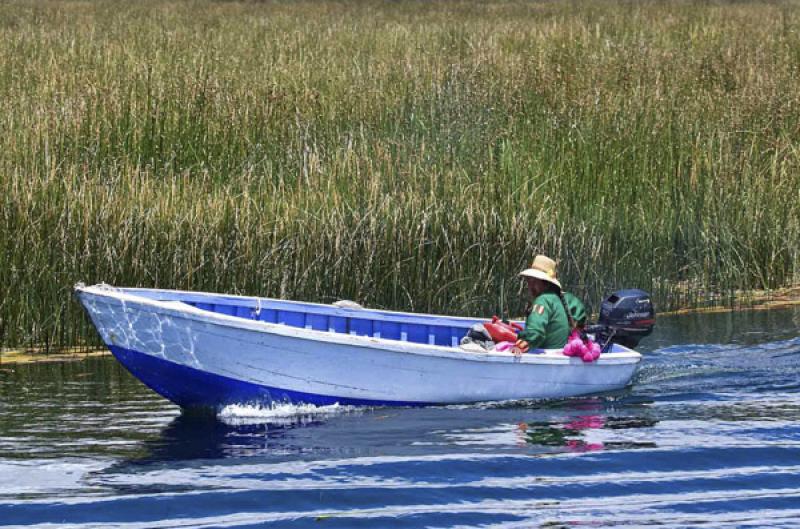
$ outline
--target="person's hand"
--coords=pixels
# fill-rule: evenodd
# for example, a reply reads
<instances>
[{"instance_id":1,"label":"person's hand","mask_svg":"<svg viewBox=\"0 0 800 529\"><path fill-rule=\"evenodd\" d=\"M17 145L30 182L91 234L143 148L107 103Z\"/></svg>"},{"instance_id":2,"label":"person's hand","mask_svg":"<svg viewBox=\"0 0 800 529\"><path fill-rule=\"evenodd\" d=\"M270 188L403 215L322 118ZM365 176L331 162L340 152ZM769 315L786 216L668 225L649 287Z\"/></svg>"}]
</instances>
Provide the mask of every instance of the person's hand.
<instances>
[{"instance_id":1,"label":"person's hand","mask_svg":"<svg viewBox=\"0 0 800 529\"><path fill-rule=\"evenodd\" d=\"M524 340L520 339L516 341L516 342L512 352L514 355L519 356L525 353L529 350L529 343Z\"/></svg>"}]
</instances>

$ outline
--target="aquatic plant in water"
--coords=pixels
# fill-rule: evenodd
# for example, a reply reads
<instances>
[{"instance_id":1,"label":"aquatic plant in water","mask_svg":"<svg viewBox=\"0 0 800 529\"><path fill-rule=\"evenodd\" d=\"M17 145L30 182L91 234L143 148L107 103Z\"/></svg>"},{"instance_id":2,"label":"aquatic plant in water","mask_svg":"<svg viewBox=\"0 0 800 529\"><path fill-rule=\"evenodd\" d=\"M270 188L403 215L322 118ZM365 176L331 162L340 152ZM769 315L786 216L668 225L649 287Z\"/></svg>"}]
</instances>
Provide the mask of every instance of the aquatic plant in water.
<instances>
[{"instance_id":1,"label":"aquatic plant in water","mask_svg":"<svg viewBox=\"0 0 800 529\"><path fill-rule=\"evenodd\" d=\"M69 291L76 281L231 292L321 301L346 298L385 308L481 315L519 311L517 272L538 252L558 258L563 281L592 304L615 287L630 286L652 291L660 309L733 301L740 290L781 287L800 280L800 160L796 146L800 104L795 64L800 48L797 11L788 4L581 3L463 2L168 3L156 1L134 4L102 0L88 3L16 2L0 6L0 200L0 345L62 345L96 340Z\"/></svg>"}]
</instances>

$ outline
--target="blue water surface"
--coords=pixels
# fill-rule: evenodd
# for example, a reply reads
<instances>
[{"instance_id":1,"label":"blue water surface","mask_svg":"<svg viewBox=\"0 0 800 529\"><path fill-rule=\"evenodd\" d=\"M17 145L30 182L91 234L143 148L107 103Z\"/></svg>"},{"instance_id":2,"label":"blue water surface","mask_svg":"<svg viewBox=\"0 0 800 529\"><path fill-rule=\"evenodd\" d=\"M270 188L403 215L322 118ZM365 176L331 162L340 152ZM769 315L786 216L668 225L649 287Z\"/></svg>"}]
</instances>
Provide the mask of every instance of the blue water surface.
<instances>
[{"instance_id":1,"label":"blue water surface","mask_svg":"<svg viewBox=\"0 0 800 529\"><path fill-rule=\"evenodd\" d=\"M523 402L413 409L328 407L228 408L218 416L187 415L137 382L110 358L0 368L0 527L190 528L209 527L565 528L570 527L800 527L800 309L778 311L662 317L653 336L643 343L644 361L632 387L615 395L544 402Z\"/></svg>"}]
</instances>

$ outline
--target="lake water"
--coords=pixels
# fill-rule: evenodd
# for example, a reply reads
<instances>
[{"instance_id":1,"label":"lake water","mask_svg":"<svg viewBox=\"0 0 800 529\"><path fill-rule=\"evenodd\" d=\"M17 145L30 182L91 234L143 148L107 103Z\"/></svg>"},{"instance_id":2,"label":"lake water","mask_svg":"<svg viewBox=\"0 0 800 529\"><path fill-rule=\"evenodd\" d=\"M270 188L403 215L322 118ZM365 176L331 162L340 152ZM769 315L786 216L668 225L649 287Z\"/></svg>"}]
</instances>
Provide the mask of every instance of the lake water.
<instances>
[{"instance_id":1,"label":"lake water","mask_svg":"<svg viewBox=\"0 0 800 529\"><path fill-rule=\"evenodd\" d=\"M358 527L560 528L567 527L800 527L800 309L660 318L654 335L641 344L646 357L632 387L618 396L546 402L416 409L289 408L228 408L219 416L188 416L138 383L109 357L75 362L2 367L0 398L0 527L180 527L304 527L327 528Z\"/></svg>"}]
</instances>

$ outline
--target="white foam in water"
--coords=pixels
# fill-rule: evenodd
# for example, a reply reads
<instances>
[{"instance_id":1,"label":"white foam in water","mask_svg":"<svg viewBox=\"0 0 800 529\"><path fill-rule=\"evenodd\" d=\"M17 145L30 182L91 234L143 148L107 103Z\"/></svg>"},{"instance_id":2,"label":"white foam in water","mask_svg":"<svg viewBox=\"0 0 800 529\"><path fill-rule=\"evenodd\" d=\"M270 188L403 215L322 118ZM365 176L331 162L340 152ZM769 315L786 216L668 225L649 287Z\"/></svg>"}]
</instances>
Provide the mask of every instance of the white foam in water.
<instances>
[{"instance_id":1,"label":"white foam in water","mask_svg":"<svg viewBox=\"0 0 800 529\"><path fill-rule=\"evenodd\" d=\"M261 423L262 422L303 420L309 418L355 412L358 408L352 406L345 406L337 404L321 406L310 404L274 403L270 405L236 404L228 405L218 412L218 417L225 422L239 424Z\"/></svg>"}]
</instances>

